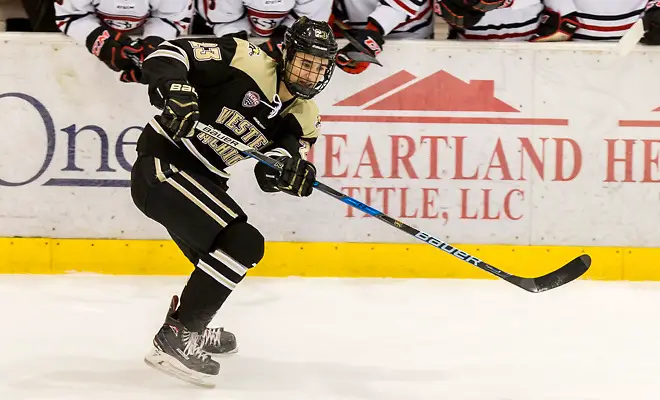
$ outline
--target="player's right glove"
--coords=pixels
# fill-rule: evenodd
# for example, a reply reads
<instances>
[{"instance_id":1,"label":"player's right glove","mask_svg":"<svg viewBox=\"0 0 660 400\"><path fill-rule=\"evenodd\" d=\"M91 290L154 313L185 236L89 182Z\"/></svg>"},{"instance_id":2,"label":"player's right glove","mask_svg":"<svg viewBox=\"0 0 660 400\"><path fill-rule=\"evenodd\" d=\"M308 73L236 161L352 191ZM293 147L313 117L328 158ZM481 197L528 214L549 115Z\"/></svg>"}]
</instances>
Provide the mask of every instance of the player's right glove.
<instances>
[{"instance_id":1,"label":"player's right glove","mask_svg":"<svg viewBox=\"0 0 660 400\"><path fill-rule=\"evenodd\" d=\"M311 195L316 177L316 170L313 164L299 157L277 156L270 153L288 154L288 152L277 149L265 154L282 162L283 166L281 173L270 167L261 163L256 164L254 170L255 176L261 189L266 192L274 192L281 191L294 196L305 197Z\"/></svg>"},{"instance_id":2,"label":"player's right glove","mask_svg":"<svg viewBox=\"0 0 660 400\"><path fill-rule=\"evenodd\" d=\"M313 190L313 185L316 179L316 170L313 164L301 158L295 158L287 157L281 160L284 164L280 175L277 180L277 187L284 192L295 196L306 197L312 194Z\"/></svg>"},{"instance_id":3,"label":"player's right glove","mask_svg":"<svg viewBox=\"0 0 660 400\"><path fill-rule=\"evenodd\" d=\"M174 141L178 141L185 138L194 136L194 127L199 118L199 112L198 97L194 88L185 80L174 80L165 82L162 86L150 91L150 98L153 105L163 110L157 121L171 134Z\"/></svg>"},{"instance_id":4,"label":"player's right glove","mask_svg":"<svg viewBox=\"0 0 660 400\"><path fill-rule=\"evenodd\" d=\"M133 62L128 58L122 49L125 47L131 47L133 41L130 37L114 30L108 27L100 26L90 33L86 39L86 46L89 51L103 62L110 68L115 71L129 70L135 66Z\"/></svg>"},{"instance_id":5,"label":"player's right glove","mask_svg":"<svg viewBox=\"0 0 660 400\"><path fill-rule=\"evenodd\" d=\"M441 15L446 22L453 27L458 28L468 28L473 26L479 22L486 12L494 10L505 5L506 0L437 0L434 6L436 14Z\"/></svg>"}]
</instances>

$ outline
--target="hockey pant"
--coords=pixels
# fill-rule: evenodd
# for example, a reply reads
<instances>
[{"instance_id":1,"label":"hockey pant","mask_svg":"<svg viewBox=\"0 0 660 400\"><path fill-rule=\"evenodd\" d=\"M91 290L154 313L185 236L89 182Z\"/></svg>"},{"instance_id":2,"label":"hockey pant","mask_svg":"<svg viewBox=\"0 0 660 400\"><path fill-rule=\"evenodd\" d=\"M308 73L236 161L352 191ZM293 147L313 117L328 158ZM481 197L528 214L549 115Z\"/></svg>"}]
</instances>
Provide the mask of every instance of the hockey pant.
<instances>
[{"instance_id":1,"label":"hockey pant","mask_svg":"<svg viewBox=\"0 0 660 400\"><path fill-rule=\"evenodd\" d=\"M181 295L181 301L176 317L188 330L202 332L233 290L251 268L261 260L264 254L264 238L258 230L248 223L246 214L227 193L226 180L214 179L194 171L181 170L173 165L151 156L139 155L132 170L131 179L131 192L134 203L145 215L165 227L176 244L195 267Z\"/></svg>"}]
</instances>

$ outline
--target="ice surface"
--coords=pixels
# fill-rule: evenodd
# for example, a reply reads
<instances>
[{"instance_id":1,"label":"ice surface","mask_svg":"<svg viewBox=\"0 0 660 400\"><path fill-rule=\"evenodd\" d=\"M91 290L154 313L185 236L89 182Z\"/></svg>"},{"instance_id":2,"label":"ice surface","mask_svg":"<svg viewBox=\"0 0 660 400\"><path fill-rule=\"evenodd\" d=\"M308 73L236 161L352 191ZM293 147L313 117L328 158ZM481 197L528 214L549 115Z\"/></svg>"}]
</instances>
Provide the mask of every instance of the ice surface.
<instances>
[{"instance_id":1,"label":"ice surface","mask_svg":"<svg viewBox=\"0 0 660 400\"><path fill-rule=\"evenodd\" d=\"M623 400L660 399L660 324L657 311L660 300L660 283L643 283L579 281L549 292L532 295L501 281L427 280L260 279L247 277L214 320L239 336L240 353L220 360L223 365L215 389L198 388L162 374L145 365L142 359L165 315L171 294L180 292L186 277L118 277L83 275L43 276L20 276L0 275L0 292L3 308L0 336L0 400L46 399L121 400L179 399L184 400L335 400L339 399L398 400L418 399L439 400Z\"/></svg>"}]
</instances>

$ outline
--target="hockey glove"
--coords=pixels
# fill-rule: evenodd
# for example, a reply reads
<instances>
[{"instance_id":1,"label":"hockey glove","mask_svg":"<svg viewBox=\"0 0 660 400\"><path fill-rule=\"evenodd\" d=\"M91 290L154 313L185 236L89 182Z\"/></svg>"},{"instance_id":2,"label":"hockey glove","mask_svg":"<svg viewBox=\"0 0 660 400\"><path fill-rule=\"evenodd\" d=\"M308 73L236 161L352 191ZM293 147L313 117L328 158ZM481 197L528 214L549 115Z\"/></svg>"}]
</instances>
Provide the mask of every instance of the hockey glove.
<instances>
[{"instance_id":1,"label":"hockey glove","mask_svg":"<svg viewBox=\"0 0 660 400\"><path fill-rule=\"evenodd\" d=\"M164 102L162 114L159 119L159 123L171 134L174 141L178 141L182 139L194 136L194 127L199 118L198 96L194 88L187 81L168 81L159 90L162 94Z\"/></svg>"},{"instance_id":2,"label":"hockey glove","mask_svg":"<svg viewBox=\"0 0 660 400\"><path fill-rule=\"evenodd\" d=\"M570 40L580 25L574 12L563 16L562 16L556 11L546 8L541 14L540 24L536 32L529 41L534 42L557 42Z\"/></svg>"},{"instance_id":3,"label":"hockey glove","mask_svg":"<svg viewBox=\"0 0 660 400\"><path fill-rule=\"evenodd\" d=\"M129 70L136 65L125 55L127 54L121 51L125 47L130 47L133 41L130 37L114 30L108 27L100 26L92 31L87 37L86 42L86 46L89 51L107 65L111 69L115 71Z\"/></svg>"},{"instance_id":4,"label":"hockey glove","mask_svg":"<svg viewBox=\"0 0 660 400\"><path fill-rule=\"evenodd\" d=\"M436 0L435 9L436 14L439 13L448 24L456 28L468 28L473 26L479 22L486 12L494 10L505 5L506 0Z\"/></svg>"},{"instance_id":5,"label":"hockey glove","mask_svg":"<svg viewBox=\"0 0 660 400\"><path fill-rule=\"evenodd\" d=\"M351 29L347 32L368 51L370 56L376 56L381 52L384 44L383 31L374 19L369 19L366 29ZM359 62L352 59L349 53L362 53L356 47L349 43L346 46L339 50L336 56L336 65L344 71L351 74L359 74L368 68L370 62Z\"/></svg>"},{"instance_id":6,"label":"hockey glove","mask_svg":"<svg viewBox=\"0 0 660 400\"><path fill-rule=\"evenodd\" d=\"M643 26L645 31L644 35L640 41L640 43L647 45L660 45L660 8L656 6L647 9L643 17Z\"/></svg>"},{"instance_id":7,"label":"hockey glove","mask_svg":"<svg viewBox=\"0 0 660 400\"><path fill-rule=\"evenodd\" d=\"M269 156L283 162L284 167L281 172L261 163L256 163L254 170L255 176L260 187L265 192L274 192L281 191L294 196L303 197L309 196L313 192L313 187L316 177L316 170L312 163L300 158L284 157Z\"/></svg>"},{"instance_id":8,"label":"hockey glove","mask_svg":"<svg viewBox=\"0 0 660 400\"><path fill-rule=\"evenodd\" d=\"M316 179L316 170L313 164L301 158L293 158L287 157L282 160L284 164L283 168L276 182L277 188L283 192L300 197L306 197L312 194L313 189L313 185Z\"/></svg>"},{"instance_id":9,"label":"hockey glove","mask_svg":"<svg viewBox=\"0 0 660 400\"><path fill-rule=\"evenodd\" d=\"M155 36L151 36L146 38L133 41L130 46L125 46L121 48L122 56L131 60L134 65L130 69L124 70L120 76L120 81L125 82L140 82L142 75L140 65L149 55L155 51L159 44L165 40Z\"/></svg>"},{"instance_id":10,"label":"hockey glove","mask_svg":"<svg viewBox=\"0 0 660 400\"><path fill-rule=\"evenodd\" d=\"M279 62L282 58L282 46L284 39L284 35L288 27L281 25L275 28L268 41L264 42L258 46L264 52L269 56L275 60Z\"/></svg>"}]
</instances>

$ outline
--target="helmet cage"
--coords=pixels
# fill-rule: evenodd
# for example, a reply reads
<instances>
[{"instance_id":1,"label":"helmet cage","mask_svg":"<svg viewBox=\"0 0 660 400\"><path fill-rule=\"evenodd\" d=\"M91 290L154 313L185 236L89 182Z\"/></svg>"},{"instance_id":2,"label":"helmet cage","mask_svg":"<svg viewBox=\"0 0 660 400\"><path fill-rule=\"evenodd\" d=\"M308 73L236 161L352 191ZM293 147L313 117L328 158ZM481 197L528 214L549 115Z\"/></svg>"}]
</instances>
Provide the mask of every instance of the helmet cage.
<instances>
[{"instance_id":1,"label":"helmet cage","mask_svg":"<svg viewBox=\"0 0 660 400\"><path fill-rule=\"evenodd\" d=\"M310 99L319 93L327 86L334 71L335 63L335 58L338 48L332 31L327 23L312 20L306 17L300 17L285 33L282 49L283 55L283 81L291 94L306 99ZM304 70L306 77L300 75ZM323 65L317 58L322 58ZM298 65L294 65L299 60Z\"/></svg>"},{"instance_id":2,"label":"helmet cage","mask_svg":"<svg viewBox=\"0 0 660 400\"><path fill-rule=\"evenodd\" d=\"M284 72L283 80L289 92L303 99L310 99L322 91L328 84L334 71L335 66L334 59L330 60L305 52L297 52L285 50L284 59Z\"/></svg>"}]
</instances>

